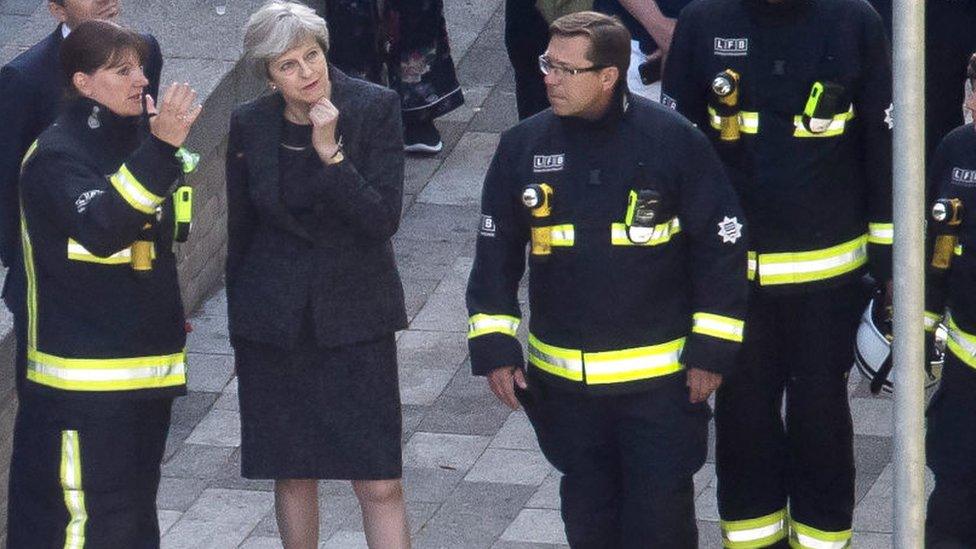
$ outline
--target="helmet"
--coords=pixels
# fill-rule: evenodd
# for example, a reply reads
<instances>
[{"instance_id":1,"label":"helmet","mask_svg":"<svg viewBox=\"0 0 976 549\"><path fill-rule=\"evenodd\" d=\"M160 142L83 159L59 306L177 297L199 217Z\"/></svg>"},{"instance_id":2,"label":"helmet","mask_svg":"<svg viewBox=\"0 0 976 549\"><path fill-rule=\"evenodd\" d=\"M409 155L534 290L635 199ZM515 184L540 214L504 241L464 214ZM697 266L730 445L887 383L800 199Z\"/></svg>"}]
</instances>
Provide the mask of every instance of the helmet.
<instances>
[{"instance_id":1,"label":"helmet","mask_svg":"<svg viewBox=\"0 0 976 549\"><path fill-rule=\"evenodd\" d=\"M882 391L892 393L897 377L892 368L891 348L892 334L892 321L890 308L884 306L884 299L880 290L876 290L861 318L855 341L854 350L855 364L862 375L870 381L871 393L876 394ZM935 385L940 379L945 338L945 331L940 327L936 333L934 341L935 345L931 350L926 346L926 370L925 385L926 389Z\"/></svg>"}]
</instances>

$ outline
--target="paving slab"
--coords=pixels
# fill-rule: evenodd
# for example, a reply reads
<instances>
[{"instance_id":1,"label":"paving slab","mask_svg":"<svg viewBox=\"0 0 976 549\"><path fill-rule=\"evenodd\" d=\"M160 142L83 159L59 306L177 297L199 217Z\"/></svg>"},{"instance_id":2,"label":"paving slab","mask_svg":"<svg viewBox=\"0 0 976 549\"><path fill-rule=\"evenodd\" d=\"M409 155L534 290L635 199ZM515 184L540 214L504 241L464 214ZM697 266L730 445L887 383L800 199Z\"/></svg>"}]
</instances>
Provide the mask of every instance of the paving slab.
<instances>
[{"instance_id":1,"label":"paving slab","mask_svg":"<svg viewBox=\"0 0 976 549\"><path fill-rule=\"evenodd\" d=\"M564 524L560 515L559 511L546 509L523 509L501 536L500 540L549 544L567 544Z\"/></svg>"},{"instance_id":2,"label":"paving slab","mask_svg":"<svg viewBox=\"0 0 976 549\"><path fill-rule=\"evenodd\" d=\"M480 203L481 191L486 171L497 147L499 137L497 133L469 132L464 135L451 154L419 195L417 201L427 203L471 207L477 207ZM475 118L486 112L481 110Z\"/></svg>"},{"instance_id":3,"label":"paving slab","mask_svg":"<svg viewBox=\"0 0 976 549\"><path fill-rule=\"evenodd\" d=\"M539 486L554 469L539 451L501 449L489 448L482 455L467 474L464 480L468 482L487 482L505 484L514 484L532 486Z\"/></svg>"}]
</instances>

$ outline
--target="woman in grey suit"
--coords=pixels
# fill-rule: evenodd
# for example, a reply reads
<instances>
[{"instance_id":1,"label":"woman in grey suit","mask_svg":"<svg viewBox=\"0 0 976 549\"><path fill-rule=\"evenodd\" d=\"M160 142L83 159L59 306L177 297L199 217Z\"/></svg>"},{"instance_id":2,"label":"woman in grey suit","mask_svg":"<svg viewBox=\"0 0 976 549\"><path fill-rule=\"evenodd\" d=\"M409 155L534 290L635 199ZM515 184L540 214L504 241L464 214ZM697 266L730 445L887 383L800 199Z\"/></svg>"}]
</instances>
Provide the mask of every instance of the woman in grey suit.
<instances>
[{"instance_id":1,"label":"woman in grey suit","mask_svg":"<svg viewBox=\"0 0 976 549\"><path fill-rule=\"evenodd\" d=\"M302 4L274 1L257 10L246 25L244 48L273 92L239 107L232 117L227 153L228 235L227 285L230 331L235 351L242 425L242 476L275 479L276 515L285 548L317 547L318 531L317 479L350 479L360 502L369 547L396 548L410 547L401 480L401 421L394 332L406 326L402 289L390 241L400 221L403 179L403 146L398 97L394 92L347 76L327 64L328 38L326 22Z\"/></svg>"}]
</instances>

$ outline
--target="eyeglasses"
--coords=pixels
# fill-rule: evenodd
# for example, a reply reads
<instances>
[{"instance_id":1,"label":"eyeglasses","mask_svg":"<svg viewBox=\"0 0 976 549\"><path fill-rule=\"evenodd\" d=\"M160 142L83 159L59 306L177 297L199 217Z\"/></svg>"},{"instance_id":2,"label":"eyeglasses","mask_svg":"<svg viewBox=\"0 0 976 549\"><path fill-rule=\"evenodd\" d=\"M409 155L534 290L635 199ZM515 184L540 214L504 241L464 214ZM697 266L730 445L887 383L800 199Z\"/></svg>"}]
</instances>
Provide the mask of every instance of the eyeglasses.
<instances>
[{"instance_id":1,"label":"eyeglasses","mask_svg":"<svg viewBox=\"0 0 976 549\"><path fill-rule=\"evenodd\" d=\"M575 76L581 73L598 71L608 67L605 65L595 65L583 68L574 68L553 64L551 60L544 54L539 56L538 61L540 70L543 75L547 75L551 74L561 78L568 75Z\"/></svg>"}]
</instances>

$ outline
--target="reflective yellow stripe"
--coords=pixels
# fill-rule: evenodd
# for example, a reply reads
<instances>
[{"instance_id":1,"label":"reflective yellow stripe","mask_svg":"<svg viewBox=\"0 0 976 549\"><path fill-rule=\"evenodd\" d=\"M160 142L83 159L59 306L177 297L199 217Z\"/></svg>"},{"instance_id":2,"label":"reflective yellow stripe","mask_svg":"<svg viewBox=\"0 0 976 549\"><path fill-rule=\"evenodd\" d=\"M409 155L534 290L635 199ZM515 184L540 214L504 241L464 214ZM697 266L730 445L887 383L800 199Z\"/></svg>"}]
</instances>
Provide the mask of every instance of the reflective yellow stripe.
<instances>
[{"instance_id":1,"label":"reflective yellow stripe","mask_svg":"<svg viewBox=\"0 0 976 549\"><path fill-rule=\"evenodd\" d=\"M564 349L546 344L537 339L534 335L529 334L528 347L529 362L547 373L574 381L583 381L583 371L582 352L578 350Z\"/></svg>"},{"instance_id":2,"label":"reflective yellow stripe","mask_svg":"<svg viewBox=\"0 0 976 549\"><path fill-rule=\"evenodd\" d=\"M552 246L573 247L575 240L575 230L573 224L564 224L550 227L551 231L551 240L550 245Z\"/></svg>"},{"instance_id":3,"label":"reflective yellow stripe","mask_svg":"<svg viewBox=\"0 0 976 549\"><path fill-rule=\"evenodd\" d=\"M740 111L737 115L740 133L757 134L759 127L759 112ZM721 120L722 118L712 106L708 106L709 119L711 127L717 130L721 130Z\"/></svg>"},{"instance_id":4,"label":"reflective yellow stripe","mask_svg":"<svg viewBox=\"0 0 976 549\"><path fill-rule=\"evenodd\" d=\"M738 319L709 313L699 312L693 313L693 325L692 332L737 342L743 342L744 322Z\"/></svg>"},{"instance_id":5,"label":"reflective yellow stripe","mask_svg":"<svg viewBox=\"0 0 976 549\"><path fill-rule=\"evenodd\" d=\"M169 355L122 358L91 359L58 357L41 352L29 346L27 352L27 378L33 382L63 390L86 391L114 391L171 387L186 384L185 351Z\"/></svg>"},{"instance_id":6,"label":"reflective yellow stripe","mask_svg":"<svg viewBox=\"0 0 976 549\"><path fill-rule=\"evenodd\" d=\"M139 211L147 214L151 214L155 213L155 209L164 199L152 193L141 184L134 176L124 163L116 173L110 176L110 181L116 190L130 206Z\"/></svg>"},{"instance_id":7,"label":"reflective yellow stripe","mask_svg":"<svg viewBox=\"0 0 976 549\"><path fill-rule=\"evenodd\" d=\"M38 146L38 140L34 140L32 144L30 145L22 159L20 167L21 173L25 167L27 163L31 158L35 152Z\"/></svg>"},{"instance_id":8,"label":"reflective yellow stripe","mask_svg":"<svg viewBox=\"0 0 976 549\"><path fill-rule=\"evenodd\" d=\"M889 245L893 245L894 229L892 223L869 223L869 229L868 242L874 244Z\"/></svg>"},{"instance_id":9,"label":"reflective yellow stripe","mask_svg":"<svg viewBox=\"0 0 976 549\"><path fill-rule=\"evenodd\" d=\"M946 317L946 322L948 330L947 346L954 355L970 367L976 368L976 335L971 334L962 330L955 322L949 313Z\"/></svg>"},{"instance_id":10,"label":"reflective yellow stripe","mask_svg":"<svg viewBox=\"0 0 976 549\"><path fill-rule=\"evenodd\" d=\"M959 256L963 255L963 245L961 244L957 244L954 248L954 255Z\"/></svg>"},{"instance_id":11,"label":"reflective yellow stripe","mask_svg":"<svg viewBox=\"0 0 976 549\"><path fill-rule=\"evenodd\" d=\"M935 330L942 319L942 315L928 311L925 311L924 316L924 330L930 332Z\"/></svg>"},{"instance_id":12,"label":"reflective yellow stripe","mask_svg":"<svg viewBox=\"0 0 976 549\"><path fill-rule=\"evenodd\" d=\"M506 335L515 336L521 319L513 316L501 315L475 314L469 318L468 338L470 339L491 333L501 333Z\"/></svg>"},{"instance_id":13,"label":"reflective yellow stripe","mask_svg":"<svg viewBox=\"0 0 976 549\"><path fill-rule=\"evenodd\" d=\"M747 251L747 279L751 281L755 280L758 267L757 253L754 251Z\"/></svg>"},{"instance_id":14,"label":"reflective yellow stripe","mask_svg":"<svg viewBox=\"0 0 976 549\"><path fill-rule=\"evenodd\" d=\"M60 464L60 483L63 490L64 500L69 516L69 521L66 527L64 549L82 549L85 544L85 527L88 519L85 503L85 495L82 482L81 462L79 438L78 432L73 430L62 431L61 459Z\"/></svg>"},{"instance_id":15,"label":"reflective yellow stripe","mask_svg":"<svg viewBox=\"0 0 976 549\"><path fill-rule=\"evenodd\" d=\"M834 116L827 128L824 132L817 133L811 132L804 127L802 116L797 114L794 118L794 127L795 125L794 137L806 138L827 137L837 136L843 134L845 130L847 121L854 119L854 111L852 105L847 112L840 114Z\"/></svg>"},{"instance_id":16,"label":"reflective yellow stripe","mask_svg":"<svg viewBox=\"0 0 976 549\"><path fill-rule=\"evenodd\" d=\"M847 549L850 545L852 534L852 530L836 531L833 532L820 530L803 524L791 518L790 523L790 545L795 548L810 549Z\"/></svg>"},{"instance_id":17,"label":"reflective yellow stripe","mask_svg":"<svg viewBox=\"0 0 976 549\"><path fill-rule=\"evenodd\" d=\"M611 244L617 246L654 246L669 242L671 238L681 232L681 226L680 221L676 216L670 220L657 225L653 229L652 234L649 240L643 243L634 243L628 237L626 224L622 223L613 223L611 226Z\"/></svg>"},{"instance_id":18,"label":"reflective yellow stripe","mask_svg":"<svg viewBox=\"0 0 976 549\"><path fill-rule=\"evenodd\" d=\"M67 244L67 255L69 259L86 262L111 265L128 264L131 262L131 248L126 248L107 257L100 257L93 254L76 241L72 239L68 239ZM155 248L153 242L150 249L151 257L155 260Z\"/></svg>"},{"instance_id":19,"label":"reflective yellow stripe","mask_svg":"<svg viewBox=\"0 0 976 549\"><path fill-rule=\"evenodd\" d=\"M23 203L21 198L20 216L21 226L21 236L25 273L27 286L26 301L28 316L28 327L27 338L28 346L36 346L37 334L37 287L32 245L23 208Z\"/></svg>"},{"instance_id":20,"label":"reflective yellow stripe","mask_svg":"<svg viewBox=\"0 0 976 549\"><path fill-rule=\"evenodd\" d=\"M786 510L784 509L759 518L733 521L721 521L723 536L723 546L732 549L754 549L768 546L786 537Z\"/></svg>"},{"instance_id":21,"label":"reflective yellow stripe","mask_svg":"<svg viewBox=\"0 0 976 549\"><path fill-rule=\"evenodd\" d=\"M826 249L800 252L770 253L758 254L757 265L760 285L776 285L826 280L858 269L867 262L867 235L863 235L850 241Z\"/></svg>"},{"instance_id":22,"label":"reflective yellow stripe","mask_svg":"<svg viewBox=\"0 0 976 549\"><path fill-rule=\"evenodd\" d=\"M595 385L625 382L658 377L674 373L683 369L679 359L686 339L682 338L656 345L611 351L593 352L586 352L576 349L561 348L544 343L530 333L529 340L529 362L547 373L574 381L583 381L584 363L586 373L585 378L587 385Z\"/></svg>"}]
</instances>

